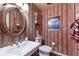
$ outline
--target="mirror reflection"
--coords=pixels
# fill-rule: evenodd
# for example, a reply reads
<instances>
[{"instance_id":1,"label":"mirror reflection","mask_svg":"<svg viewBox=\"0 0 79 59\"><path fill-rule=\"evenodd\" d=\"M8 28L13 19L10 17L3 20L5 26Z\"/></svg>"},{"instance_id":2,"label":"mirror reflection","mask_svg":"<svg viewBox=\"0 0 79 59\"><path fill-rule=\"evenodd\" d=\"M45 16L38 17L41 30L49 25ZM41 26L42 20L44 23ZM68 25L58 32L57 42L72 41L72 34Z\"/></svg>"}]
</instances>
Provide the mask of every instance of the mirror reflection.
<instances>
[{"instance_id":1,"label":"mirror reflection","mask_svg":"<svg viewBox=\"0 0 79 59\"><path fill-rule=\"evenodd\" d=\"M9 30L13 33L15 34L20 32L20 31L22 27L23 22L22 24L23 21L22 20L23 18L20 12L18 11L20 10L14 9L12 11L11 9L8 13L7 11L6 18L6 25Z\"/></svg>"}]
</instances>

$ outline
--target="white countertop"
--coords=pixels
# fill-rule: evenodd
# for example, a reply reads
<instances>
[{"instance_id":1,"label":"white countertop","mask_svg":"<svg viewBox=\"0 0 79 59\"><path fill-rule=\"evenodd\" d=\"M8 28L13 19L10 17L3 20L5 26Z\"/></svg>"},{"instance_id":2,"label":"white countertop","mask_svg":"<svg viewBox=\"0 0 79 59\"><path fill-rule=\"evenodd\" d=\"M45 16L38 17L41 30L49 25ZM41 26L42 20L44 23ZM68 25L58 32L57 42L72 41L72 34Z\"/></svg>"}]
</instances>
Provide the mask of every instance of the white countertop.
<instances>
[{"instance_id":1,"label":"white countertop","mask_svg":"<svg viewBox=\"0 0 79 59\"><path fill-rule=\"evenodd\" d=\"M18 48L18 46L14 44L15 45L11 47L11 45L9 46L5 46L7 47L0 48L0 56L25 56L23 55L28 56L32 55L39 47L40 45L40 43L29 41L25 42L24 40L19 46Z\"/></svg>"}]
</instances>

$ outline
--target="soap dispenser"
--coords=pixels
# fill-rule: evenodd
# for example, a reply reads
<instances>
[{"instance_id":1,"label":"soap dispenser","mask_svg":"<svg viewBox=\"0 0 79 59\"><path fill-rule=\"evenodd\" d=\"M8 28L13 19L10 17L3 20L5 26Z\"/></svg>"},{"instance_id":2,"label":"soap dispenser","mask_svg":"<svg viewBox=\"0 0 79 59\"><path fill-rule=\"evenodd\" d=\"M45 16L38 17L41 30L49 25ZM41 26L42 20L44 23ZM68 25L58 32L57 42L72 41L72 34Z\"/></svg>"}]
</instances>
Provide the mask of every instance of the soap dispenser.
<instances>
[{"instance_id":1,"label":"soap dispenser","mask_svg":"<svg viewBox=\"0 0 79 59\"><path fill-rule=\"evenodd\" d=\"M25 42L29 41L28 40L28 37L25 37Z\"/></svg>"}]
</instances>

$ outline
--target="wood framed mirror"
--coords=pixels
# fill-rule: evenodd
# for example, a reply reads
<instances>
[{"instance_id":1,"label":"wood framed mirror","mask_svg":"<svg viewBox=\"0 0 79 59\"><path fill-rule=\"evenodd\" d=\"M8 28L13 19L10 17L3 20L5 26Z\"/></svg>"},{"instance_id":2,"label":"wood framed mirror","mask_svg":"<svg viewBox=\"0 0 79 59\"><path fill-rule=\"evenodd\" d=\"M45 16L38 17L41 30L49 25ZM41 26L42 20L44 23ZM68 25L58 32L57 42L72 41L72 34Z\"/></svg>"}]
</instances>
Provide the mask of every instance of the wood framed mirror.
<instances>
[{"instance_id":1,"label":"wood framed mirror","mask_svg":"<svg viewBox=\"0 0 79 59\"><path fill-rule=\"evenodd\" d=\"M26 19L25 21L26 18L23 12L20 7L16 6L18 5L7 4L3 6L2 5L2 9L0 13L1 17L0 16L1 20L0 23L1 21L1 30L6 34L11 37L16 37L22 34L24 31L26 27Z\"/></svg>"}]
</instances>

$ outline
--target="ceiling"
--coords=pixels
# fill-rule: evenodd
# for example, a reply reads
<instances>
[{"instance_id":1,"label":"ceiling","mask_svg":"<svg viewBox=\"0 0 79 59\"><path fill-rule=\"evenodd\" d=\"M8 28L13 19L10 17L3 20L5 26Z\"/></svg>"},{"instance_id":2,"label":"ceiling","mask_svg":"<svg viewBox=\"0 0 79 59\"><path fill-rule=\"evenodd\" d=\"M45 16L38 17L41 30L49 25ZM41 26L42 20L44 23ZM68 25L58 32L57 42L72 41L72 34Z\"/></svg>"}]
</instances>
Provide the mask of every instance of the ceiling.
<instances>
[{"instance_id":1,"label":"ceiling","mask_svg":"<svg viewBox=\"0 0 79 59\"><path fill-rule=\"evenodd\" d=\"M47 7L53 3L34 3L34 5L35 5L40 9L42 10L43 9Z\"/></svg>"}]
</instances>

